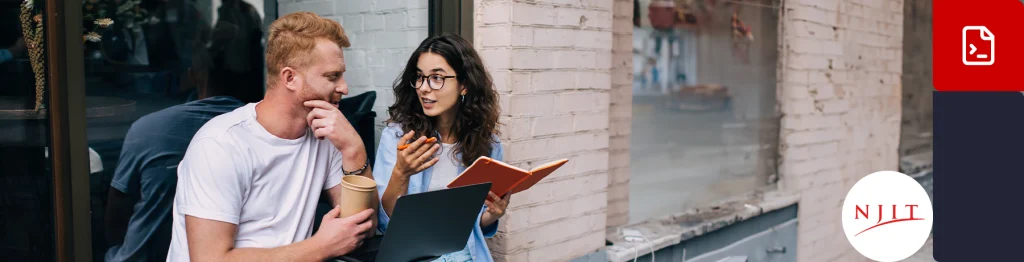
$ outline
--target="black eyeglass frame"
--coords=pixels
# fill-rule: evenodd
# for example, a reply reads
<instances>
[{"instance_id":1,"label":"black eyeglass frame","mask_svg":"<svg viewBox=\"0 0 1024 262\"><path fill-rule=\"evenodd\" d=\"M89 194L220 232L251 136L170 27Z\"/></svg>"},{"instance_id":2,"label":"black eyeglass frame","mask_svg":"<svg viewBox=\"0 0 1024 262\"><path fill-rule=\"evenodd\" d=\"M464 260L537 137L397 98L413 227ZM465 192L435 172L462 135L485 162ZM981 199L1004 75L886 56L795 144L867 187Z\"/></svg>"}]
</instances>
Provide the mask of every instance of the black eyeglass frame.
<instances>
[{"instance_id":1,"label":"black eyeglass frame","mask_svg":"<svg viewBox=\"0 0 1024 262\"><path fill-rule=\"evenodd\" d=\"M415 90L421 87L424 82L433 90L439 90L443 88L445 84L447 79L458 77L456 76L446 76L438 74L432 74L428 75L418 75L414 76L414 80L410 84ZM435 88L432 84L426 82L430 81L423 81L423 80L434 76L441 77L442 79L440 87ZM421 82L418 86L416 82Z\"/></svg>"}]
</instances>

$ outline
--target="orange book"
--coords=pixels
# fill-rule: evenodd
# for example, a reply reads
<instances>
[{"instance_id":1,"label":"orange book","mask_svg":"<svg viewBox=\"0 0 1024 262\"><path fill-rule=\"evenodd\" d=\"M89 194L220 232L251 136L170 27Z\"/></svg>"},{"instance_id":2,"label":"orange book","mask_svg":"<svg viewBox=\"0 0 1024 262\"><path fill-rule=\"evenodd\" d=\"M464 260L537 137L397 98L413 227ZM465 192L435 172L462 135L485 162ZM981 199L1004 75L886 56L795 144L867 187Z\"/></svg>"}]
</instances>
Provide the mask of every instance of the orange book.
<instances>
[{"instance_id":1,"label":"orange book","mask_svg":"<svg viewBox=\"0 0 1024 262\"><path fill-rule=\"evenodd\" d=\"M547 163L528 171L485 156L481 156L461 174L448 184L448 188L452 188L488 182L492 183L491 191L499 196L517 193L527 190L560 167L566 163L569 159L563 159ZM493 201L496 199L489 199Z\"/></svg>"}]
</instances>

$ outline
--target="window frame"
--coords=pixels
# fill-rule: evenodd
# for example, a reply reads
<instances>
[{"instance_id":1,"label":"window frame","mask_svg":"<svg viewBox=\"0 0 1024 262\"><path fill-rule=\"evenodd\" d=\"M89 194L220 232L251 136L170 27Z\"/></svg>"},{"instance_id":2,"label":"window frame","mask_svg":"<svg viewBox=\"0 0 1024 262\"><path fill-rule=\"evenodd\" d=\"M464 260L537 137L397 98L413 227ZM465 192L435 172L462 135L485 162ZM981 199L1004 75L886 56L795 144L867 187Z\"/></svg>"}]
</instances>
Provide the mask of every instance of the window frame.
<instances>
[{"instance_id":1,"label":"window frame","mask_svg":"<svg viewBox=\"0 0 1024 262\"><path fill-rule=\"evenodd\" d=\"M474 4L473 0L430 0L428 4L428 35L432 37L445 33L455 33L470 41L473 39L473 12Z\"/></svg>"},{"instance_id":2,"label":"window frame","mask_svg":"<svg viewBox=\"0 0 1024 262\"><path fill-rule=\"evenodd\" d=\"M84 78L84 46L76 44L82 35L81 21L82 17L81 1L45 0L45 45L47 56L46 72L50 131L50 146L52 166L54 204L55 250L57 261L90 261L92 256L88 154L86 139L85 101Z\"/></svg>"}]
</instances>

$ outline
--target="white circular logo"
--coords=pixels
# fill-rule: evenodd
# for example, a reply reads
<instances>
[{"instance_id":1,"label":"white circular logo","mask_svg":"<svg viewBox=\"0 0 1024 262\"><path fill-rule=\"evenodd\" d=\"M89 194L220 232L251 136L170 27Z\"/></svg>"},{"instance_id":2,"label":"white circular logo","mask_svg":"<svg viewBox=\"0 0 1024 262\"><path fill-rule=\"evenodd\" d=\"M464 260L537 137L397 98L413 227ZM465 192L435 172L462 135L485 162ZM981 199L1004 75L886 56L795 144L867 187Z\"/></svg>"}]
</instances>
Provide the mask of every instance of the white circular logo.
<instances>
[{"instance_id":1,"label":"white circular logo","mask_svg":"<svg viewBox=\"0 0 1024 262\"><path fill-rule=\"evenodd\" d=\"M898 261L908 258L919 250L927 240L930 234L933 222L933 213L932 204L925 190L916 180L902 173L891 171L879 171L871 174L859 180L851 189L844 202L842 210L842 223L847 239L860 254L875 261Z\"/></svg>"}]
</instances>

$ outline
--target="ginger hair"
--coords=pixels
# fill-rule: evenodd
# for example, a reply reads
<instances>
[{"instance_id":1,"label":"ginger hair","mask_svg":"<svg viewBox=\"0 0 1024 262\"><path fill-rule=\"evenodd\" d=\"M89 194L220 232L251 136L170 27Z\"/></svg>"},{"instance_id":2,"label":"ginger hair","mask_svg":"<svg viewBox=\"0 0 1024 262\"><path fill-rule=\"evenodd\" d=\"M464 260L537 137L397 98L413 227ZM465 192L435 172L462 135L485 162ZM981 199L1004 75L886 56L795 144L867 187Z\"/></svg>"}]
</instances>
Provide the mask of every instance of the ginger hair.
<instances>
[{"instance_id":1,"label":"ginger hair","mask_svg":"<svg viewBox=\"0 0 1024 262\"><path fill-rule=\"evenodd\" d=\"M266 63L268 72L268 89L277 80L278 74L284 67L302 68L308 65L312 60L312 54L315 48L317 39L323 39L335 43L341 48L350 47L350 43L342 26L336 21L324 18L310 12L297 12L282 16L270 25L269 34L266 51Z\"/></svg>"}]
</instances>

